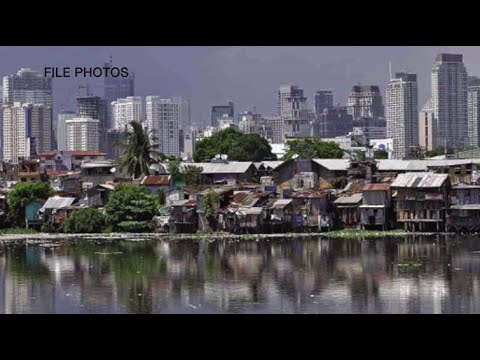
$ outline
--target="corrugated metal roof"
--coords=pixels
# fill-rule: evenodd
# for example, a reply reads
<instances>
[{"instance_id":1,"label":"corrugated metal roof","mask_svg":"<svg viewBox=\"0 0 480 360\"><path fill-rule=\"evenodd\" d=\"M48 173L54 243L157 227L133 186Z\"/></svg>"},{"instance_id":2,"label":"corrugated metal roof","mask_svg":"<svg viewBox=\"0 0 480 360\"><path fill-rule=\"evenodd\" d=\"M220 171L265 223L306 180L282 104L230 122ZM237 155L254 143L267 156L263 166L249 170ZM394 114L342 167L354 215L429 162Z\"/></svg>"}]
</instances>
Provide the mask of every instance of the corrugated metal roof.
<instances>
[{"instance_id":1,"label":"corrugated metal roof","mask_svg":"<svg viewBox=\"0 0 480 360\"><path fill-rule=\"evenodd\" d=\"M473 163L471 159L435 159L413 160L392 160L382 159L377 161L377 169L380 171L428 171L428 168L437 167L447 167L465 165Z\"/></svg>"},{"instance_id":2,"label":"corrugated metal roof","mask_svg":"<svg viewBox=\"0 0 480 360\"><path fill-rule=\"evenodd\" d=\"M442 186L444 182L448 179L448 174L421 173L407 173L403 174L399 174L390 186L400 188L437 188Z\"/></svg>"},{"instance_id":3,"label":"corrugated metal roof","mask_svg":"<svg viewBox=\"0 0 480 360\"><path fill-rule=\"evenodd\" d=\"M142 179L141 184L142 185L166 186L170 184L171 176L169 175L149 175L151 176L146 176Z\"/></svg>"},{"instance_id":4,"label":"corrugated metal roof","mask_svg":"<svg viewBox=\"0 0 480 360\"><path fill-rule=\"evenodd\" d=\"M460 210L480 210L480 204L466 204L464 205L455 205L451 207L451 209Z\"/></svg>"},{"instance_id":5,"label":"corrugated metal roof","mask_svg":"<svg viewBox=\"0 0 480 360\"><path fill-rule=\"evenodd\" d=\"M287 161L262 161L261 163L264 167L271 168L273 170L285 163Z\"/></svg>"},{"instance_id":6,"label":"corrugated metal roof","mask_svg":"<svg viewBox=\"0 0 480 360\"><path fill-rule=\"evenodd\" d=\"M231 161L226 163L217 163L213 162L209 163L181 163L180 166L181 170L184 170L187 166L191 166L200 167L203 169L202 174L228 174L226 173L242 174L246 172L253 164L253 162L235 162ZM161 164L155 164L149 167L153 170L162 173L169 174L167 162Z\"/></svg>"},{"instance_id":7,"label":"corrugated metal roof","mask_svg":"<svg viewBox=\"0 0 480 360\"><path fill-rule=\"evenodd\" d=\"M284 208L292 202L292 199L278 199L272 206L272 208L277 209L277 208L279 209Z\"/></svg>"},{"instance_id":8,"label":"corrugated metal roof","mask_svg":"<svg viewBox=\"0 0 480 360\"><path fill-rule=\"evenodd\" d=\"M357 204L361 201L363 197L361 193L356 193L349 195L340 197L335 200L334 203L335 204Z\"/></svg>"},{"instance_id":9,"label":"corrugated metal roof","mask_svg":"<svg viewBox=\"0 0 480 360\"><path fill-rule=\"evenodd\" d=\"M171 206L194 206L198 203L194 200L185 199L183 200L173 200L171 204Z\"/></svg>"},{"instance_id":10,"label":"corrugated metal roof","mask_svg":"<svg viewBox=\"0 0 480 360\"><path fill-rule=\"evenodd\" d=\"M295 198L322 198L326 196L328 194L325 191L316 189L308 189L310 190L299 191L293 194L292 197Z\"/></svg>"},{"instance_id":11,"label":"corrugated metal roof","mask_svg":"<svg viewBox=\"0 0 480 360\"><path fill-rule=\"evenodd\" d=\"M40 211L47 209L59 209L71 206L74 202L75 202L76 198L70 197L63 197L53 196L55 197L50 197L42 207Z\"/></svg>"},{"instance_id":12,"label":"corrugated metal roof","mask_svg":"<svg viewBox=\"0 0 480 360\"><path fill-rule=\"evenodd\" d=\"M113 167L114 165L112 161L105 160L103 161L91 161L85 162L81 164L81 168L89 168L108 167Z\"/></svg>"},{"instance_id":13,"label":"corrugated metal roof","mask_svg":"<svg viewBox=\"0 0 480 360\"><path fill-rule=\"evenodd\" d=\"M350 166L350 160L346 159L313 159L311 160L324 167L329 170L338 171L347 171Z\"/></svg>"},{"instance_id":14,"label":"corrugated metal roof","mask_svg":"<svg viewBox=\"0 0 480 360\"><path fill-rule=\"evenodd\" d=\"M388 184L373 183L371 184L363 184L363 191L386 191L390 190L391 186Z\"/></svg>"},{"instance_id":15,"label":"corrugated metal roof","mask_svg":"<svg viewBox=\"0 0 480 360\"><path fill-rule=\"evenodd\" d=\"M242 205L246 207L254 207L259 200L261 199L262 195L261 193L250 193L241 201Z\"/></svg>"},{"instance_id":16,"label":"corrugated metal roof","mask_svg":"<svg viewBox=\"0 0 480 360\"><path fill-rule=\"evenodd\" d=\"M240 215L260 215L262 212L262 207L242 207L237 210L237 214Z\"/></svg>"},{"instance_id":17,"label":"corrugated metal roof","mask_svg":"<svg viewBox=\"0 0 480 360\"><path fill-rule=\"evenodd\" d=\"M385 208L385 205L360 205L359 208L369 208L376 209Z\"/></svg>"}]
</instances>

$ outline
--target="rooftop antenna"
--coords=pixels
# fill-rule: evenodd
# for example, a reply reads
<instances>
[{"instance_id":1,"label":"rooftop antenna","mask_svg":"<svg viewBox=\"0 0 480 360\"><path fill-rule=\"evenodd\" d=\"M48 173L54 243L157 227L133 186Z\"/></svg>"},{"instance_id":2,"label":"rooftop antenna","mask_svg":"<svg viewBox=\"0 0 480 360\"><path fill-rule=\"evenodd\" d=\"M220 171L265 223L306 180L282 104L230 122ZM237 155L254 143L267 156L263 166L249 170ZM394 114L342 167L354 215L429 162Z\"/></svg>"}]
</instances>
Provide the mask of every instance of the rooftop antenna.
<instances>
[{"instance_id":1,"label":"rooftop antenna","mask_svg":"<svg viewBox=\"0 0 480 360\"><path fill-rule=\"evenodd\" d=\"M390 82L392 79L392 72L391 61L389 61L389 72Z\"/></svg>"},{"instance_id":2,"label":"rooftop antenna","mask_svg":"<svg viewBox=\"0 0 480 360\"><path fill-rule=\"evenodd\" d=\"M113 65L112 55L111 52L109 56L110 62L110 64Z\"/></svg>"}]
</instances>

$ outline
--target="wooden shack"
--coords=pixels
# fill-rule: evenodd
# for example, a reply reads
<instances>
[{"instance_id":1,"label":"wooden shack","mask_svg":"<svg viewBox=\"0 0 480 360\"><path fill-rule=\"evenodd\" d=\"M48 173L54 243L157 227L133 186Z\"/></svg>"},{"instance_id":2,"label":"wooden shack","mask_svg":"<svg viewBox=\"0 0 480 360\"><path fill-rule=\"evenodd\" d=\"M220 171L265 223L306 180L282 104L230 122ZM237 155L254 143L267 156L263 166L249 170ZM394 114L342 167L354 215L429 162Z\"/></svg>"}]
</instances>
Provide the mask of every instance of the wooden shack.
<instances>
[{"instance_id":1,"label":"wooden shack","mask_svg":"<svg viewBox=\"0 0 480 360\"><path fill-rule=\"evenodd\" d=\"M348 193L342 195L335 200L333 204L334 204L336 216L336 226L340 228L350 229L353 228L359 228L360 224L360 214L359 207L362 201L362 193Z\"/></svg>"},{"instance_id":2,"label":"wooden shack","mask_svg":"<svg viewBox=\"0 0 480 360\"><path fill-rule=\"evenodd\" d=\"M391 188L397 190L397 200L396 204L397 222L404 224L404 229L408 231L443 231L445 228L445 209L448 205L448 199L449 185L448 174L435 174L428 171L423 173L411 173L399 174L393 182Z\"/></svg>"},{"instance_id":3,"label":"wooden shack","mask_svg":"<svg viewBox=\"0 0 480 360\"><path fill-rule=\"evenodd\" d=\"M364 184L362 192L362 205L360 206L361 226L364 229L380 229L384 230L393 227L393 217L391 186L387 184L374 184Z\"/></svg>"}]
</instances>

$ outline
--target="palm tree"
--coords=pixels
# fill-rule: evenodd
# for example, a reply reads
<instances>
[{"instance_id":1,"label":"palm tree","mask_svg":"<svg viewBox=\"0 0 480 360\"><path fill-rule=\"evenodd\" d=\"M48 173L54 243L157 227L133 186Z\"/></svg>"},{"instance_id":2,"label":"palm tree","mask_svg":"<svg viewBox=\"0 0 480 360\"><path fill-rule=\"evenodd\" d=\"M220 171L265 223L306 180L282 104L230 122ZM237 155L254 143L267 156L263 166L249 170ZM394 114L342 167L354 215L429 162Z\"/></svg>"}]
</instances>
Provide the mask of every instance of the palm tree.
<instances>
[{"instance_id":1,"label":"palm tree","mask_svg":"<svg viewBox=\"0 0 480 360\"><path fill-rule=\"evenodd\" d=\"M143 129L141 124L135 120L129 123L131 128L125 131L120 142L120 146L125 149L123 155L116 160L120 170L127 168L128 174L134 178L138 178L142 175L148 175L150 170L150 166L165 159L165 155L155 150L160 145L154 141L158 140L153 135L153 131L147 131Z\"/></svg>"}]
</instances>

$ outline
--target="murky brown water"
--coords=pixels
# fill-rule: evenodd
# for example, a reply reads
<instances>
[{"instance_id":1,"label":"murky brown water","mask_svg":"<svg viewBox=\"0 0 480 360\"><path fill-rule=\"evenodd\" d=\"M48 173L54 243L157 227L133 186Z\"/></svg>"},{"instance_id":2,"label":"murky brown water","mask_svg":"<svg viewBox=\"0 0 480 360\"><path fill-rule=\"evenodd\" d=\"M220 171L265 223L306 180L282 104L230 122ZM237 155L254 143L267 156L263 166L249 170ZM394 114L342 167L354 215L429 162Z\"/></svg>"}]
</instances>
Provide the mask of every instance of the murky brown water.
<instances>
[{"instance_id":1,"label":"murky brown water","mask_svg":"<svg viewBox=\"0 0 480 360\"><path fill-rule=\"evenodd\" d=\"M218 240L210 242L180 241L124 241L105 243L88 241L62 242L60 246L51 248L38 245L0 245L0 313L402 313L480 313L480 238L434 238L364 240L358 239L313 240L291 239L258 242L249 240L235 241Z\"/></svg>"}]
</instances>

